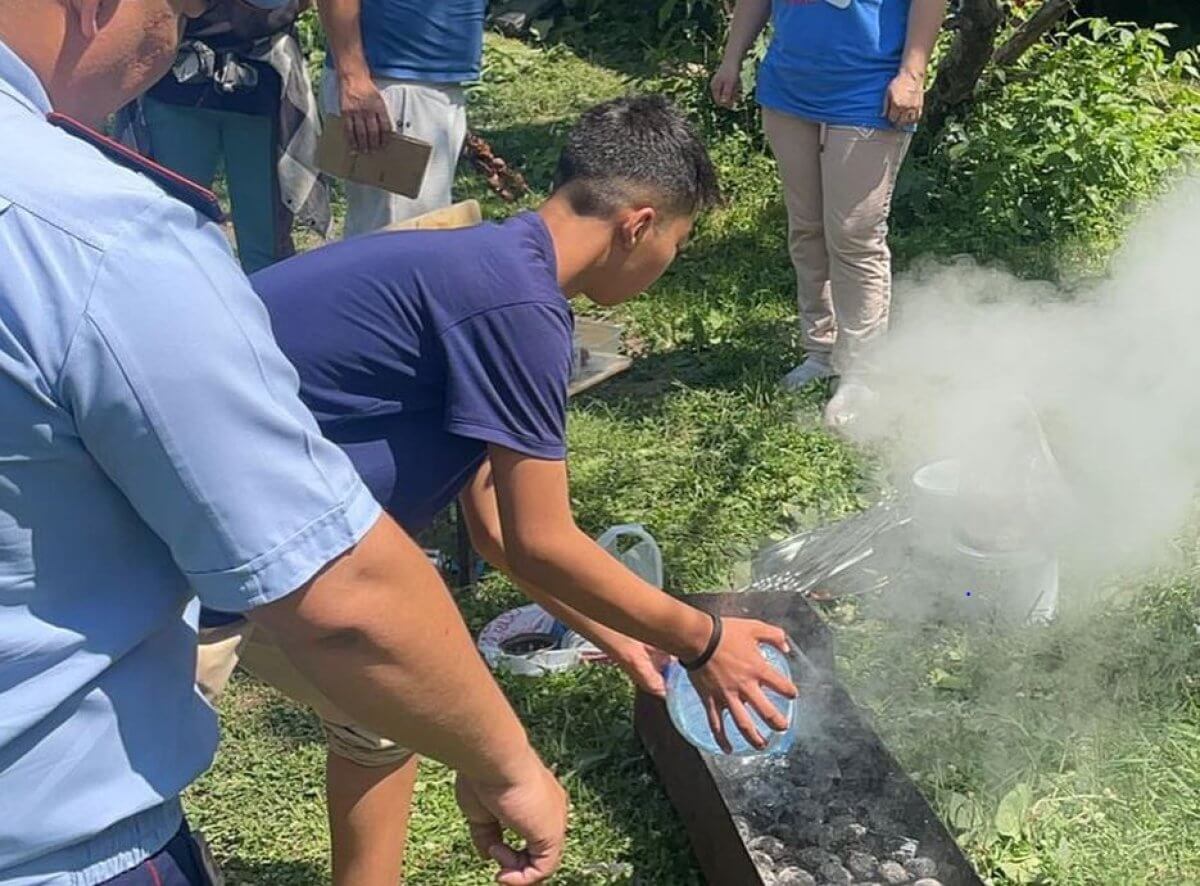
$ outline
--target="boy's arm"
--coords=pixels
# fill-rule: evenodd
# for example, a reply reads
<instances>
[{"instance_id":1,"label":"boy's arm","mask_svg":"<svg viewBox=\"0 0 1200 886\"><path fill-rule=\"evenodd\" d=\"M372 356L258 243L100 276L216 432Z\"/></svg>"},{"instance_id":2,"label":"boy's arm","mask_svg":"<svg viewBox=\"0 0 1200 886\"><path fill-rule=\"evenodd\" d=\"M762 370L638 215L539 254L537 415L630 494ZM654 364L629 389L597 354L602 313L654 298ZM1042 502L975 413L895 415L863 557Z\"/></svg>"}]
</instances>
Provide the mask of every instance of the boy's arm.
<instances>
[{"instance_id":1,"label":"boy's arm","mask_svg":"<svg viewBox=\"0 0 1200 886\"><path fill-rule=\"evenodd\" d=\"M535 587L542 588L573 609L617 631L688 661L697 657L707 648L713 629L709 616L639 579L576 527L570 508L566 462L533 458L492 443L489 448L501 521L505 557L515 576ZM720 715L726 709L747 739L758 748L766 745L746 711L749 704L771 727L783 730L788 724L762 692L763 684L789 697L795 695L795 687L766 663L757 646L764 641L786 650L786 637L780 629L756 621L730 618L724 621L724 635L707 665L691 673L693 682L704 699L715 737L727 747Z\"/></svg>"},{"instance_id":2,"label":"boy's arm","mask_svg":"<svg viewBox=\"0 0 1200 886\"><path fill-rule=\"evenodd\" d=\"M318 0L318 10L333 56L338 79L340 116L349 142L356 151L368 152L382 147L385 134L393 130L390 113L380 92L373 80L365 55L361 26L361 0Z\"/></svg>"},{"instance_id":3,"label":"boy's arm","mask_svg":"<svg viewBox=\"0 0 1200 886\"><path fill-rule=\"evenodd\" d=\"M662 697L665 693L665 685L661 671L662 655L641 642L628 637L589 618L547 592L516 576L506 559L490 461L486 460L459 497L461 512L476 551L494 568L508 575L528 597L563 622L593 642L644 691Z\"/></svg>"}]
</instances>

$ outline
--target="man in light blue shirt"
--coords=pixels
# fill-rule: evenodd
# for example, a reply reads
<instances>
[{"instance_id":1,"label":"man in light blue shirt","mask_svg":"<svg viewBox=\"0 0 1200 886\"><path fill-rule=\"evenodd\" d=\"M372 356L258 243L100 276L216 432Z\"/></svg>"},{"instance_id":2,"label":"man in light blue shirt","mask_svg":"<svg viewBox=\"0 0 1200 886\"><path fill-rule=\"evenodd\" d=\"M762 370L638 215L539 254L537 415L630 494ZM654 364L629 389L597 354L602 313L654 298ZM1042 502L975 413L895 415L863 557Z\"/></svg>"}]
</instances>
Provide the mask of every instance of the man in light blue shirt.
<instances>
[{"instance_id":1,"label":"man in light blue shirt","mask_svg":"<svg viewBox=\"0 0 1200 886\"><path fill-rule=\"evenodd\" d=\"M565 814L562 793L529 747L518 722L474 653L461 621L421 552L385 516L338 449L325 441L297 396L297 377L272 340L266 315L209 216L205 192L144 167L75 121L100 121L160 75L173 57L181 14L204 10L197 0L0 0L0 327L0 882L3 886L206 883L180 811L179 792L208 766L218 741L214 714L195 690L196 596L209 608L246 613L292 654L301 649L307 676L333 700L381 734L428 752L460 770L463 801L478 846L501 860L509 883L536 883L558 864ZM531 840L525 853L501 847L501 820Z\"/></svg>"}]
</instances>

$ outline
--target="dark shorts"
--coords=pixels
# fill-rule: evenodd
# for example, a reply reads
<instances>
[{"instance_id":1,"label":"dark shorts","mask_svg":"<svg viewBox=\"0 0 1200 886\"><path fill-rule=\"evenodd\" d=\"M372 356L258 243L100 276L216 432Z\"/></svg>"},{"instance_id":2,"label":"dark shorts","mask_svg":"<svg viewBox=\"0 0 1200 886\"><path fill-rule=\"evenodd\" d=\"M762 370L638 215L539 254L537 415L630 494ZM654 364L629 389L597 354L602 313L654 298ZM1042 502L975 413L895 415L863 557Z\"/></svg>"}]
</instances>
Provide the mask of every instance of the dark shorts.
<instances>
[{"instance_id":1,"label":"dark shorts","mask_svg":"<svg viewBox=\"0 0 1200 886\"><path fill-rule=\"evenodd\" d=\"M106 882L105 886L210 886L214 882L205 872L200 849L185 823L167 845L159 852L146 860L136 868L128 871Z\"/></svg>"}]
</instances>

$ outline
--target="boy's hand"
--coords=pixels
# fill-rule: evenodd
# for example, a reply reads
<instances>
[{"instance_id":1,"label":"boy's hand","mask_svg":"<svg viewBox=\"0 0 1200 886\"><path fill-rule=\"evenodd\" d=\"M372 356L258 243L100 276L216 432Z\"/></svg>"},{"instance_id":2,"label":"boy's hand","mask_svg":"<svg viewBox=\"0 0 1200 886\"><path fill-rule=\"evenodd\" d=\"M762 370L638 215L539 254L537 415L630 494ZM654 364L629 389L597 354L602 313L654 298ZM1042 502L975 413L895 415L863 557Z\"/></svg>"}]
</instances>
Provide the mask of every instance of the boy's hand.
<instances>
[{"instance_id":1,"label":"boy's hand","mask_svg":"<svg viewBox=\"0 0 1200 886\"><path fill-rule=\"evenodd\" d=\"M456 786L456 799L468 822L473 843L482 857L491 859L501 865L496 881L504 886L530 886L551 877L561 862L564 848L568 809L567 794L531 751L525 776L513 783L504 786L487 784L458 775ZM514 849L503 837L506 828L525 840L524 848Z\"/></svg>"},{"instance_id":2,"label":"boy's hand","mask_svg":"<svg viewBox=\"0 0 1200 886\"><path fill-rule=\"evenodd\" d=\"M604 650L610 659L621 668L637 687L648 694L661 698L665 697L665 683L662 673L663 668L669 660L669 656L651 646L629 638L623 638L621 642L608 645Z\"/></svg>"},{"instance_id":3,"label":"boy's hand","mask_svg":"<svg viewBox=\"0 0 1200 886\"><path fill-rule=\"evenodd\" d=\"M751 706L768 726L781 732L789 726L787 720L766 697L762 689L763 685L790 699L797 695L796 687L766 661L759 648L759 642L765 642L786 653L788 649L786 636L781 629L755 620L735 618L725 618L722 638L713 656L705 666L691 674L692 681L705 704L711 729L719 745L728 753L731 749L724 727L722 713L727 708L734 722L750 744L760 749L766 746L766 740L757 732L746 706Z\"/></svg>"}]
</instances>

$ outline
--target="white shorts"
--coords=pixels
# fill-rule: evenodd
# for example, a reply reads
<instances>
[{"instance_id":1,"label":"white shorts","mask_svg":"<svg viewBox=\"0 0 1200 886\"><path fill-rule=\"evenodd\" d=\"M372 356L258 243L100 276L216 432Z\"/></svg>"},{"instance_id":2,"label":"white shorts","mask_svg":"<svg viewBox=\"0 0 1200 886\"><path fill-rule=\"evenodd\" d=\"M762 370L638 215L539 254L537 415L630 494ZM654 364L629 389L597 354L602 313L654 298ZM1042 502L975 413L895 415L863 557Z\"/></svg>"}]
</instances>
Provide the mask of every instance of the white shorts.
<instances>
[{"instance_id":1,"label":"white shorts","mask_svg":"<svg viewBox=\"0 0 1200 886\"><path fill-rule=\"evenodd\" d=\"M374 81L390 111L393 123L398 132L433 144L432 153L420 196L412 199L360 184L344 182L348 206L343 237L372 232L452 204L452 188L466 133L466 95L463 87L455 84L435 84L375 77ZM326 116L339 114L339 98L336 73L326 70L321 83L321 109Z\"/></svg>"},{"instance_id":2,"label":"white shorts","mask_svg":"<svg viewBox=\"0 0 1200 886\"><path fill-rule=\"evenodd\" d=\"M214 704L224 690L235 668L239 665L252 674L277 689L293 701L313 710L321 720L330 752L364 767L394 767L404 763L413 756L413 752L359 725L319 691L288 659L282 651L263 631L255 629L248 621L240 620L229 625L200 629L197 662L197 684L204 697Z\"/></svg>"}]
</instances>

